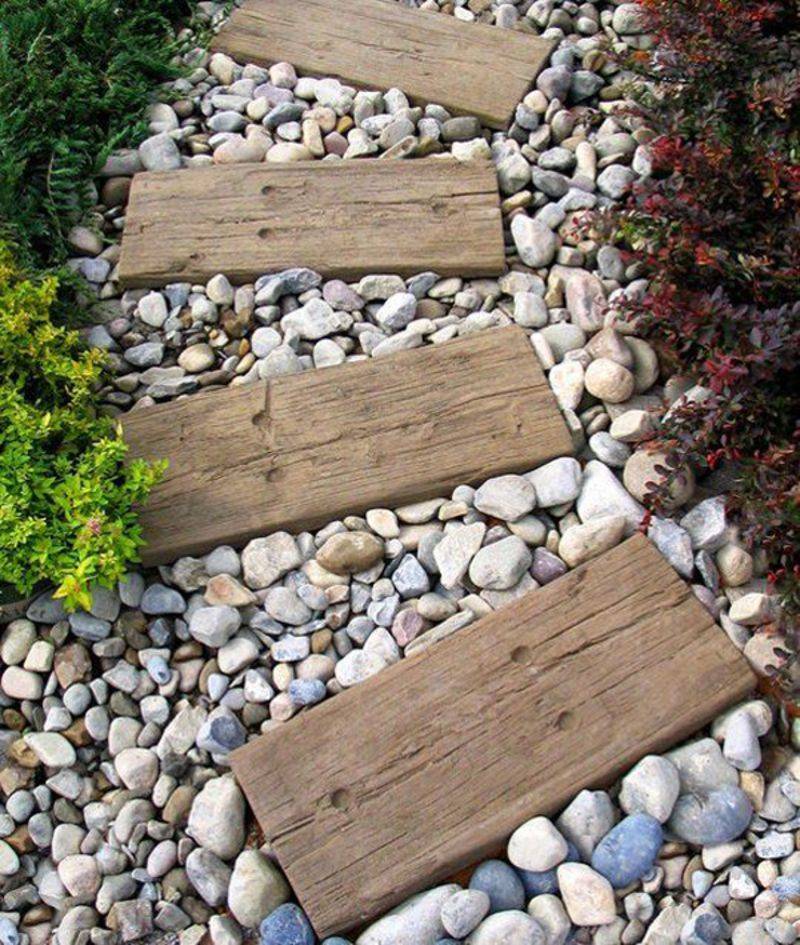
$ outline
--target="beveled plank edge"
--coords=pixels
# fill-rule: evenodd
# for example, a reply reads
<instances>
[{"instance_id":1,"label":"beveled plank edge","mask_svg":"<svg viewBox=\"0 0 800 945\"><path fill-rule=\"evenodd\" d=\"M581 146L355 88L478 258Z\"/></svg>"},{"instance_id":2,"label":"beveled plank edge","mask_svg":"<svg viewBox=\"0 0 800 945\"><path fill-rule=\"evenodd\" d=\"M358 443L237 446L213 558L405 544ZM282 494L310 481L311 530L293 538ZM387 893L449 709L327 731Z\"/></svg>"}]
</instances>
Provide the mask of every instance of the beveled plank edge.
<instances>
[{"instance_id":1,"label":"beveled plank edge","mask_svg":"<svg viewBox=\"0 0 800 945\"><path fill-rule=\"evenodd\" d=\"M405 364L413 364L423 351L429 360L445 350L474 347L478 343L485 351L507 346L507 358L530 358L529 367L533 375L529 390L550 403L538 405L547 415L548 439L553 441L551 449L536 456L535 467L561 456L574 455L575 447L554 396L523 330L517 326L508 326L449 341L440 346L431 346L398 352L376 362L348 363L325 369L326 373L306 372L256 384L216 391L201 392L183 400L171 401L128 414L122 419L123 430L133 431L133 445L129 458L159 458L152 449L139 449L136 440L137 428L150 426L156 413L163 415L165 424L174 427L186 419L192 419L197 409L194 398L200 396L234 399L238 402L262 402L270 385L303 387L311 383L340 383L340 374L362 370L365 363L376 374L387 361L398 370ZM328 509L313 516L289 514L270 524L253 524L238 532L226 532L226 538L198 541L188 533L181 543L169 536L145 544L141 554L142 563L147 567L171 562L184 555L203 554L221 540L239 547L251 539L280 530L297 531L321 527L341 515L362 513L380 502L376 500L361 505L349 499L340 506L329 505ZM451 487L448 481L426 488L418 487L389 495L385 502L395 505L434 498ZM517 462L496 467L496 474L529 471L532 462L521 457ZM469 484L478 485L493 473L471 475ZM471 357L479 356L479 352L471 352Z\"/></svg>"},{"instance_id":2,"label":"beveled plank edge","mask_svg":"<svg viewBox=\"0 0 800 945\"><path fill-rule=\"evenodd\" d=\"M516 37L524 38L532 55L529 62L517 56L518 64L528 66L529 75L516 81L516 89L508 93L509 106L493 108L493 104L500 101L498 97L491 97L480 110L449 103L437 98L412 93L397 83L376 84L355 78L347 72L326 71L320 72L300 67L301 74L316 77L330 76L361 89L385 91L397 84L407 95L413 104L439 104L447 108L454 115L473 115L491 130L505 130L510 126L516 106L532 87L539 74L546 65L556 45L556 41L519 30L502 30L502 40L520 45ZM237 32L256 41L259 37L247 28L239 26L239 20L248 17L262 20L266 31L269 21L260 10L249 11L244 4L233 11L229 19L212 38L209 47L211 51L224 53L240 62L242 47L235 42ZM446 29L453 29L452 38L454 42L462 43L466 36L460 32L465 28L480 32L486 37L490 32L501 28L481 23L459 23L446 14L435 14L403 7L391 0L374 0L395 6L398 15L407 16L409 24L419 16L431 17L439 16L451 21L446 24ZM272 64L280 60L269 56L255 56L251 53L245 56L258 65ZM422 33L429 27L429 23L420 25ZM470 44L474 44L473 38L469 37ZM517 101L510 101L514 94Z\"/></svg>"},{"instance_id":3,"label":"beveled plank edge","mask_svg":"<svg viewBox=\"0 0 800 945\"><path fill-rule=\"evenodd\" d=\"M443 357L442 352L457 353L462 349L473 349L477 346L488 351L507 345L509 357L532 355L531 363L543 396L550 393L554 416L562 417L556 400L523 329L515 324L480 331L448 340L437 345L424 345L418 348L397 351L382 358L353 362L346 362L321 369L315 369L262 381L214 390L203 390L182 399L164 401L138 410L130 411L119 418L123 429L149 425L152 418L162 415L182 419L182 414L191 415L197 411L196 403L198 397L262 402L268 385L273 385L302 388L313 385L341 384L345 374L368 372L378 374L391 368L401 370L424 358L426 361ZM563 428L569 441L571 454L575 451L565 423ZM483 352L470 350L466 356L473 357ZM149 455L131 450L131 456ZM511 345L517 346L519 350L512 350ZM265 393L257 396L259 390Z\"/></svg>"},{"instance_id":4,"label":"beveled plank edge","mask_svg":"<svg viewBox=\"0 0 800 945\"><path fill-rule=\"evenodd\" d=\"M118 267L118 281L123 288L147 288L166 285L173 281L205 281L223 270L219 267L199 261L194 269L185 269L177 273L139 264L138 257L144 236L133 228L146 220L150 203L158 198L150 191L175 179L180 185L179 190L190 200L191 182L213 175L222 180L228 178L235 182L243 174L256 179L260 174L293 176L305 171L311 175L386 176L388 185L394 182L397 169L388 162L324 162L312 160L294 163L288 166L264 164L252 165L241 171L238 166L183 168L170 171L140 172L133 176L127 212L129 225L123 230ZM480 221L480 232L490 239L482 243L472 262L458 261L448 262L450 256L442 248L442 258L434 267L441 276L489 277L501 275L506 269L504 228L500 202L499 180L490 160L458 161L452 158L422 158L402 163L403 173L424 176L430 171L429 179L445 184L457 183L459 176L469 178L474 189L469 195L475 209L486 213L486 219ZM358 266L325 266L317 270L327 278L355 279L386 268L367 261ZM225 274L237 282L252 281L263 275L281 271L284 266L263 264L257 268L253 266L227 267ZM417 275L424 263L392 263L392 271L404 277ZM446 202L454 197L450 192L454 187L443 187L442 199ZM309 258L301 263L314 269L314 262Z\"/></svg>"},{"instance_id":5,"label":"beveled plank edge","mask_svg":"<svg viewBox=\"0 0 800 945\"><path fill-rule=\"evenodd\" d=\"M441 357L443 350L451 353L459 349L474 348L477 344L484 348L493 348L506 344L519 346L519 350L512 355L531 355L533 368L539 372L538 384L543 394L550 392L553 406L561 417L555 398L524 331L520 326L515 324L478 331L434 345L424 345L418 348L397 351L382 358L356 362L346 362L321 369L315 369L258 382L213 390L203 390L182 399L164 401L138 410L130 411L119 418L124 428L138 426L153 417L162 414L175 416L181 413L194 414L198 397L234 398L244 400L255 399L254 390L265 390L269 384L303 387L310 384L342 383L341 374L368 371L378 374L384 366L392 366L399 370L423 357L427 360ZM570 452L574 454L574 446L570 437ZM565 422L563 427L569 437Z\"/></svg>"}]
</instances>

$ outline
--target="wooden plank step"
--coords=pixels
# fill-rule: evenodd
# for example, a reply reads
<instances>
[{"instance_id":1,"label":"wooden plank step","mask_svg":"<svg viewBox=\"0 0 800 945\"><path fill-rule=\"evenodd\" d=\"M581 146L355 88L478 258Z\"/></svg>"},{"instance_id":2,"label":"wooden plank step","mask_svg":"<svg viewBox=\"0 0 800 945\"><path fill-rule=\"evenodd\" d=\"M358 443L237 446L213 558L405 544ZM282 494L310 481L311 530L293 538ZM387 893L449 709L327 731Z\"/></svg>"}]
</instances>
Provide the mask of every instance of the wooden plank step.
<instances>
[{"instance_id":1,"label":"wooden plank step","mask_svg":"<svg viewBox=\"0 0 800 945\"><path fill-rule=\"evenodd\" d=\"M511 327L482 332L443 344L204 394L126 414L122 422L132 455L170 460L165 480L155 489L143 514L146 565L170 561L184 554L202 553L223 542L238 544L275 530L318 527L342 515L444 495L460 483L479 482L495 474L528 470L552 458L574 452L569 433L528 340L521 328Z\"/></svg>"},{"instance_id":2,"label":"wooden plank step","mask_svg":"<svg viewBox=\"0 0 800 945\"><path fill-rule=\"evenodd\" d=\"M202 282L221 271L235 282L251 281L264 273L306 265L327 277L354 279L371 272L389 272L409 275L432 269L443 275L499 275L505 268L502 223L496 175L490 161L460 162L445 157L411 161L314 161L285 164L233 165L136 174L133 180L123 236L119 274L121 283L128 287L161 285L176 281Z\"/></svg>"},{"instance_id":3,"label":"wooden plank step","mask_svg":"<svg viewBox=\"0 0 800 945\"><path fill-rule=\"evenodd\" d=\"M212 49L226 53L243 63L267 64L286 60L305 73L336 76L353 84L384 90L398 86L417 104L438 103L455 113L476 115L489 128L504 129L509 125L515 108L546 63L554 43L531 34L484 25L460 23L452 17L411 9L388 0L246 0L212 41Z\"/></svg>"},{"instance_id":4,"label":"wooden plank step","mask_svg":"<svg viewBox=\"0 0 800 945\"><path fill-rule=\"evenodd\" d=\"M636 535L620 546L445 639L247 744L230 756L233 769L300 902L320 937L355 926L380 914L416 890L427 887L493 851L528 817L556 812L583 788L604 786L647 753L661 751L690 734L750 691L755 682L744 660L684 583L645 537Z\"/></svg>"}]
</instances>

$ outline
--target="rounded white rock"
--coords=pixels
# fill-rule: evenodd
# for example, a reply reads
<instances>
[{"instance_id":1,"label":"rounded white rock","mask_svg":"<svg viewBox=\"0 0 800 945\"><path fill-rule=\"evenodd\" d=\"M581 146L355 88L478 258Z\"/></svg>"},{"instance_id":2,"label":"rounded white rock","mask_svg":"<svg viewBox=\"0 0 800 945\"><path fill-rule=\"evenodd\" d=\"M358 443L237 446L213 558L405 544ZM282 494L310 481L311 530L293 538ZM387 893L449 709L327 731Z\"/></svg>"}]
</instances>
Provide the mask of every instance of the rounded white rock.
<instances>
[{"instance_id":1,"label":"rounded white rock","mask_svg":"<svg viewBox=\"0 0 800 945\"><path fill-rule=\"evenodd\" d=\"M529 820L516 829L509 840L507 851L509 861L518 868L536 872L543 872L551 869L564 861L568 852L567 841L548 818L540 816Z\"/></svg>"}]
</instances>

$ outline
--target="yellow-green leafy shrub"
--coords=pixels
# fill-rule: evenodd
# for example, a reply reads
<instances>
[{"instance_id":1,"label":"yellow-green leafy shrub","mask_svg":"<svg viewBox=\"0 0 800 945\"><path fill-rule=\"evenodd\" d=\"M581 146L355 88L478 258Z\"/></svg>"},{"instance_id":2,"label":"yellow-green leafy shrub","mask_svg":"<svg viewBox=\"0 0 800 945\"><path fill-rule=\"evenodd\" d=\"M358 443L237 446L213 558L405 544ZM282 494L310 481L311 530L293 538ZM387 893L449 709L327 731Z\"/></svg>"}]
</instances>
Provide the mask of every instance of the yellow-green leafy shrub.
<instances>
[{"instance_id":1,"label":"yellow-green leafy shrub","mask_svg":"<svg viewBox=\"0 0 800 945\"><path fill-rule=\"evenodd\" d=\"M29 279L16 270L9 248L0 243L0 581L27 595L40 581L52 582L68 607L88 606L93 583L113 584L137 558L142 541L136 510L163 471L163 464L148 464L141 459L125 464L126 447L116 421L97 412L97 395L104 369L102 352L85 349L76 331L54 325L49 314L58 289L55 278Z\"/></svg>"}]
</instances>

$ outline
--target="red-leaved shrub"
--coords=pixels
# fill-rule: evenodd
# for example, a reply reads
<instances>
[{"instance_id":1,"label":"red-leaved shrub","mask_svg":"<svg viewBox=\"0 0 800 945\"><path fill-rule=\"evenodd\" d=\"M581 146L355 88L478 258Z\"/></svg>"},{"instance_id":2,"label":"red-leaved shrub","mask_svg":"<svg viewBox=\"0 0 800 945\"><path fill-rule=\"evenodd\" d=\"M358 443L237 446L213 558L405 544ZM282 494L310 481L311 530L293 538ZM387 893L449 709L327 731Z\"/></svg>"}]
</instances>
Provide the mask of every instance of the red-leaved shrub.
<instances>
[{"instance_id":1,"label":"red-leaved shrub","mask_svg":"<svg viewBox=\"0 0 800 945\"><path fill-rule=\"evenodd\" d=\"M642 0L656 38L651 51L637 52L631 65L640 75L638 108L655 135L650 147L653 174L634 190L625 209L611 212L598 224L614 234L643 264L650 283L647 297L629 306L629 313L677 371L705 389L703 397L677 405L663 426L657 446L667 450L669 467L676 469L687 462L702 472L725 464L736 475L728 509L740 524L743 538L767 552L771 581L783 598L789 621L800 611L800 375L800 46L797 4L751 0ZM663 493L656 487L650 497L656 509Z\"/></svg>"}]
</instances>

